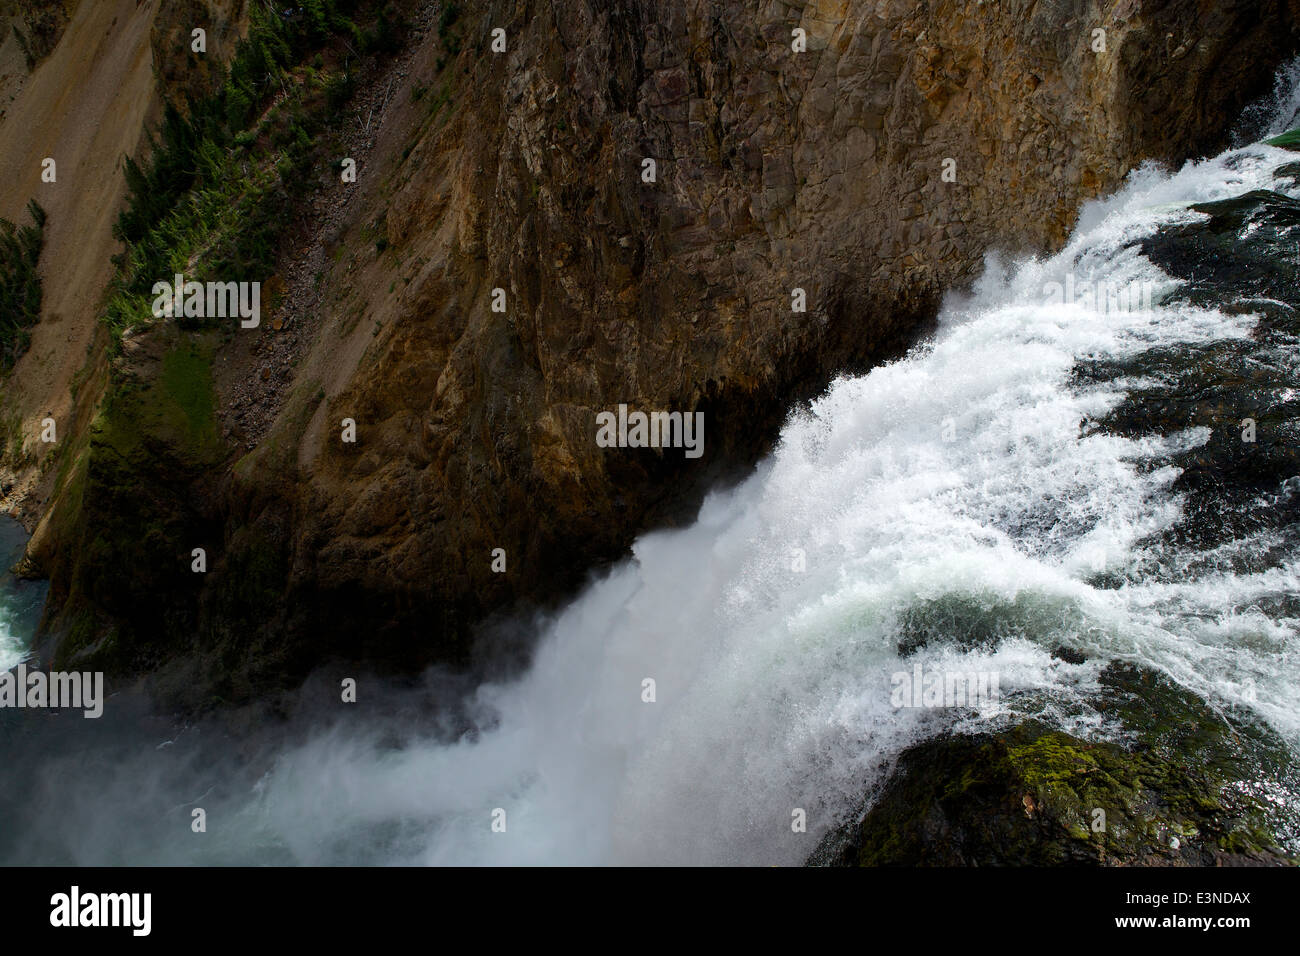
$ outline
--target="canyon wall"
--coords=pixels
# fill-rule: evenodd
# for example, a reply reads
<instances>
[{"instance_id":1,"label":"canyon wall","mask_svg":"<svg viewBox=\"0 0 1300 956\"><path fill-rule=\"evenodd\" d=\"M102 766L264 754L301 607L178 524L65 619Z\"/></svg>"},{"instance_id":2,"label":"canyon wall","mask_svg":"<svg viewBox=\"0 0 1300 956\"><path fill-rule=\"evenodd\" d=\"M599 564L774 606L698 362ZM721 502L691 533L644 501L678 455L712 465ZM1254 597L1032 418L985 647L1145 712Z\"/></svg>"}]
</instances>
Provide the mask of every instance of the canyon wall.
<instances>
[{"instance_id":1,"label":"canyon wall","mask_svg":"<svg viewBox=\"0 0 1300 956\"><path fill-rule=\"evenodd\" d=\"M709 484L739 475L769 448L788 409L839 373L869 368L915 341L944 291L974 278L988 249L1021 254L1060 246L1082 201L1112 189L1144 159L1175 163L1220 145L1242 105L1268 89L1278 64L1295 50L1299 3L1267 2L765 2L497 2L404 5L408 44L337 118L359 167L355 185L324 168L269 284L287 291L255 330L193 344L170 322L133 335L115 358L91 354L83 378L95 386L62 453L71 463L39 488L20 464L13 479L34 489L18 510L37 526L28 571L51 576L46 652L57 660L95 661L118 672L162 672L166 688L188 706L246 697L292 680L330 656L408 665L469 659L475 627L495 612L559 600L646 528L687 519ZM618 407L704 413L704 455L597 445L595 414ZM202 352L199 418L160 414L178 349ZM165 90L194 79L179 61L153 72ZM137 434L103 426L106 406L137 424ZM192 547L208 552L206 573L189 572ZM176 47L154 33L152 57ZM493 29L504 29L505 52L493 52ZM85 212L107 216L108 194ZM7 391L24 389L21 367Z\"/></svg>"}]
</instances>

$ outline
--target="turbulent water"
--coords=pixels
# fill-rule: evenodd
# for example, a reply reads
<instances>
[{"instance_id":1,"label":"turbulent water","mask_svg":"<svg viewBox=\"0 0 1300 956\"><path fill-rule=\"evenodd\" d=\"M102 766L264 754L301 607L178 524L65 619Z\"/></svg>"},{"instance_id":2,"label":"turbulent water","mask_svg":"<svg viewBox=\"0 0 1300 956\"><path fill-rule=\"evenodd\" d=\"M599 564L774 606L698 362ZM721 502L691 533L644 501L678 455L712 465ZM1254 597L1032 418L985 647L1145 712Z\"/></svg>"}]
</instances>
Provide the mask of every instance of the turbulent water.
<instances>
[{"instance_id":1,"label":"turbulent water","mask_svg":"<svg viewBox=\"0 0 1300 956\"><path fill-rule=\"evenodd\" d=\"M44 583L18 581L8 571L22 556L27 536L20 525L8 518L0 518L0 671L9 669L27 657L29 644L38 623L47 587Z\"/></svg>"},{"instance_id":2,"label":"turbulent water","mask_svg":"<svg viewBox=\"0 0 1300 956\"><path fill-rule=\"evenodd\" d=\"M0 854L12 862L704 863L799 864L834 826L853 816L905 746L948 728L988 729L1031 715L1092 739L1120 733L1094 710L1101 668L1119 658L1162 672L1211 704L1265 727L1300 753L1299 554L1288 527L1247 516L1286 506L1300 480L1249 495L1215 538L1188 523L1198 489L1179 480L1216 435L1239 436L1239 417L1171 430L1111 427L1136 399L1168 385L1166 356L1261 349L1259 313L1207 303L1144 253L1144 242L1208 218L1189 206L1267 189L1300 196L1273 172L1298 154L1252 144L1172 173L1144 167L1113 197L1084 207L1073 240L1055 257L1006 265L992 260L972 293L946 302L935 337L898 362L834 384L824 396L790 418L776 452L743 484L709 497L693 527L642 536L631 558L538 628L538 646L526 674L472 689L451 720L429 719L424 699L443 678L431 672L425 690L385 690L364 682L359 704L324 706L338 688L309 685L302 696L319 702L290 729L227 739L211 728L170 729L141 717L7 726L7 777L0 789ZM892 674L924 669L997 674L1000 694L973 707L899 710L891 702ZM1118 310L1045 292L1068 284L1146 289L1151 301ZM1267 340L1268 358L1296 382L1297 342L1280 333ZM1294 121L1291 84L1274 102L1274 133ZM792 809L807 811L808 833L791 832ZM190 832L194 807L206 809L207 833ZM505 833L492 830L495 809L504 810ZM1254 454L1246 442L1224 454Z\"/></svg>"}]
</instances>

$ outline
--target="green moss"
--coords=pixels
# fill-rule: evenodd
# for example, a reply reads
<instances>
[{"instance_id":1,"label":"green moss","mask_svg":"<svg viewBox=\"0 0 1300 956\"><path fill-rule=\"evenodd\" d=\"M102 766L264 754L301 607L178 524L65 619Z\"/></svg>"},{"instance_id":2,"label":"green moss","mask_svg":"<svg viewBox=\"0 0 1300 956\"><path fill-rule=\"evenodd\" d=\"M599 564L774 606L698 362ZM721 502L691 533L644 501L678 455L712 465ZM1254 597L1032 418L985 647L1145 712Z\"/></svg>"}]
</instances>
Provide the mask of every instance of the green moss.
<instances>
[{"instance_id":1,"label":"green moss","mask_svg":"<svg viewBox=\"0 0 1300 956\"><path fill-rule=\"evenodd\" d=\"M187 437L196 449L209 447L218 440L215 413L216 400L212 385L210 352L190 344L169 351L162 362L160 385L168 401L180 410L185 420Z\"/></svg>"},{"instance_id":2,"label":"green moss","mask_svg":"<svg viewBox=\"0 0 1300 956\"><path fill-rule=\"evenodd\" d=\"M218 434L211 371L212 346L209 337L188 338L177 336L177 340L165 350L156 379L151 381L131 380L112 385L98 417L92 425L92 451L112 451L125 469L138 470L142 479L149 474L149 461L139 457L163 450L184 471L198 470L220 461L227 451Z\"/></svg>"},{"instance_id":3,"label":"green moss","mask_svg":"<svg viewBox=\"0 0 1300 956\"><path fill-rule=\"evenodd\" d=\"M55 587L67 589L49 629L59 637L56 654L113 670L157 660L178 643L182 647L193 638L202 579L190 569L190 551L199 545L211 549L218 540L212 481L229 452L218 433L211 369L212 333L186 334L170 325L144 333L130 373L119 371L109 386L82 449L71 453L69 471L61 487L55 518L61 565L51 576Z\"/></svg>"},{"instance_id":4,"label":"green moss","mask_svg":"<svg viewBox=\"0 0 1300 956\"><path fill-rule=\"evenodd\" d=\"M1083 775L1094 773L1100 769L1097 759L1086 746L1077 746L1066 734L1047 734L1026 745L1008 748L1007 759L1015 773L1030 787L1047 790L1064 789Z\"/></svg>"}]
</instances>

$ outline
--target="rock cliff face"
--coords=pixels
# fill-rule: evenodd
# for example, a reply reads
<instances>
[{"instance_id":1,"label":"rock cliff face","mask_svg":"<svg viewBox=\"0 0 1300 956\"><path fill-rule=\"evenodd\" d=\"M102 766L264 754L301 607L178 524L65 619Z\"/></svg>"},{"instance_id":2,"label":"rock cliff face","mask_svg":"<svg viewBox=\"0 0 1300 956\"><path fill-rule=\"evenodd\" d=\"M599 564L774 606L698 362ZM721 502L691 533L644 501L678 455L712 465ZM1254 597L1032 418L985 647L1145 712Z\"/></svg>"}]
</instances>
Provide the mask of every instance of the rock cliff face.
<instances>
[{"instance_id":1,"label":"rock cliff face","mask_svg":"<svg viewBox=\"0 0 1300 956\"><path fill-rule=\"evenodd\" d=\"M249 695L334 655L414 662L465 658L473 626L494 610L565 595L589 569L622 554L638 530L685 517L705 486L751 464L769 445L788 407L839 372L880 361L913 340L945 290L973 277L986 250L1045 250L1063 241L1081 201L1113 187L1142 159L1177 161L1217 145L1243 103L1267 89L1277 63L1295 48L1300 4L1277 2L859 2L761 3L549 0L401 6L411 26L407 48L339 119L360 169L356 185L325 169L280 259L284 299L253 333L178 343L175 330L155 325L118 358L107 400L123 401L112 381L167 389L166 369L183 360L211 375L211 397L175 396L178 409L212 402L213 432L204 416L140 418L140 435L81 431L90 455L59 484L31 547L32 562L51 576L50 652L132 671L170 665L192 702ZM635 409L705 413L704 455L597 445L595 414L623 403ZM211 556L204 577L188 576L188 554L201 543ZM187 83L180 61L166 61L162 82ZM105 522L134 543L93 534ZM493 52L493 29L504 29L505 52ZM356 442L342 441L345 418L355 423ZM505 573L494 571L494 549L504 550Z\"/></svg>"}]
</instances>

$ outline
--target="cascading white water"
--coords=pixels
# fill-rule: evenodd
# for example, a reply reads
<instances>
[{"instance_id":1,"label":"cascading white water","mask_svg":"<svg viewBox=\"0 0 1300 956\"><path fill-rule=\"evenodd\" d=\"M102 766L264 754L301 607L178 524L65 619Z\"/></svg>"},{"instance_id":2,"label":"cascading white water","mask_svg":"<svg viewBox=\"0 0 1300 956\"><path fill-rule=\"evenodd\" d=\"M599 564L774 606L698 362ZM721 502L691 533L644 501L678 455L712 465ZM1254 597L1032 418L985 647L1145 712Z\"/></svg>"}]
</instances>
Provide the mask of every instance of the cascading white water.
<instances>
[{"instance_id":1,"label":"cascading white water","mask_svg":"<svg viewBox=\"0 0 1300 956\"><path fill-rule=\"evenodd\" d=\"M10 612L6 609L0 607L0 671L10 669L23 661L26 655L22 642L14 634L14 628Z\"/></svg>"},{"instance_id":2,"label":"cascading white water","mask_svg":"<svg viewBox=\"0 0 1300 956\"><path fill-rule=\"evenodd\" d=\"M1260 575L1205 574L1179 585L1137 582L1106 590L1088 584L1100 566L1131 569L1144 557L1138 544L1172 523L1180 512L1172 467L1143 472L1136 461L1206 441L1204 428L1158 440L1080 434L1080 421L1100 416L1123 398L1122 382L1083 387L1069 383L1075 362L1248 335L1254 318L1183 306L1106 313L1075 304L1043 305L1045 284L1065 280L1177 286L1131 247L1162 224L1197 218L1185 205L1273 186L1271 171L1292 154L1257 145L1168 173L1141 169L1118 195L1086 208L1068 248L1050 259L989 268L972 297L946 305L936 340L900 361L836 385L788 424L772 457L742 486L710 497L692 528L644 535L627 561L547 625L531 671L518 681L477 691L485 730L456 743L416 742L387 750L354 729L325 734L282 756L244 812L243 825L307 863L370 856L346 835L369 840L387 824L394 837L374 856L398 863L800 863L832 825L855 811L872 781L907 744L949 725L975 728L1031 711L1079 733L1108 733L1086 701L1104 661L1120 657L1157 668L1209 701L1251 708L1293 746L1300 741L1300 668L1294 619L1271 619L1252 609L1262 595L1300 591L1295 562ZM918 661L938 669L1000 674L1001 697L974 710L921 711L890 706L891 675ZM899 620L908 613L953 598L1009 634L993 650L927 645L904 663L898 653ZM1050 654L1062 642L1087 653L1087 663L1072 665ZM792 833L792 808L807 810L809 833ZM506 833L490 829L493 808L506 810ZM644 679L655 680L656 702L642 701Z\"/></svg>"},{"instance_id":3,"label":"cascading white water","mask_svg":"<svg viewBox=\"0 0 1300 956\"><path fill-rule=\"evenodd\" d=\"M0 672L13 667L28 657L27 644L37 624L46 589L44 584L16 581L8 570L22 557L27 535L18 523L5 517L0 519Z\"/></svg>"},{"instance_id":4,"label":"cascading white water","mask_svg":"<svg viewBox=\"0 0 1300 956\"><path fill-rule=\"evenodd\" d=\"M1178 286L1132 247L1162 225L1199 218L1186 205L1276 186L1271 171L1295 155L1257 144L1169 173L1143 167L1115 197L1086 206L1069 246L1051 258L1004 266L993 258L972 294L947 301L935 339L896 363L838 383L787 423L775 453L743 485L710 495L693 527L644 535L626 561L546 623L526 675L477 689L470 707L479 729L456 739L413 738L386 720L349 719L284 750L256 783L212 785L203 768L183 763L166 784L152 749L105 772L91 792L69 798L70 761L51 763L37 784L59 814L83 822L78 839L64 839L61 849L77 862L709 863L798 864L837 823L860 811L864 796L906 745L948 728L983 729L1030 715L1094 738L1114 732L1089 704L1105 662L1124 658L1163 672L1215 706L1235 705L1259 716L1291 747L1300 748L1300 659L1296 621L1256 608L1268 596L1300 592L1300 571L1293 557L1257 575L1208 570L1175 584L1137 571L1159 546L1149 543L1180 516L1174 468L1143 469L1138 462L1206 442L1205 428L1157 439L1081 433L1080 423L1115 408L1133 382L1078 383L1070 375L1078 362L1249 336L1254 317L1171 304L1129 311L1098 311L1076 303L1044 304L1051 282L1151 283L1161 293ZM898 709L891 704L891 675L919 663L932 670L997 673L1001 695L974 708ZM898 650L903 621L937 612L952 630L978 626L1002 640L978 645L932 640L904 659ZM169 823L122 828L113 814L142 795L168 794L177 805ZM211 830L201 841L188 838L188 807L205 806ZM1127 571L1127 584L1104 588L1093 583L1100 570ZM1086 661L1075 665L1051 653L1061 644L1081 651ZM793 809L807 811L808 833L791 832ZM491 828L496 808L505 810L506 832ZM655 702L642 701L646 679L655 681Z\"/></svg>"}]
</instances>

